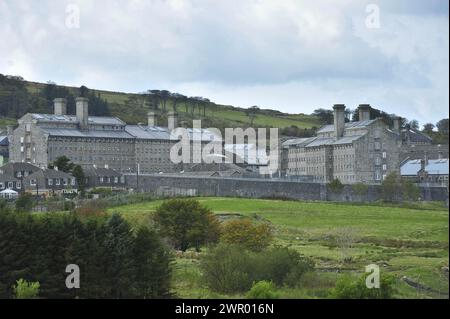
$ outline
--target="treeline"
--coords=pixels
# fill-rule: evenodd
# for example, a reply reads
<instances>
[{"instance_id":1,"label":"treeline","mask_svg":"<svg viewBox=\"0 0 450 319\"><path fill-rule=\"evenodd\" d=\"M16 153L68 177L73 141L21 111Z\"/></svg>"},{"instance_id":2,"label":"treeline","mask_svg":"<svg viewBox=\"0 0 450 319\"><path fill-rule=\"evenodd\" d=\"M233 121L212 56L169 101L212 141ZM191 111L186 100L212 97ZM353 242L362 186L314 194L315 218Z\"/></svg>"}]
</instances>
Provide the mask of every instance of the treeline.
<instances>
[{"instance_id":1,"label":"treeline","mask_svg":"<svg viewBox=\"0 0 450 319\"><path fill-rule=\"evenodd\" d=\"M12 213L5 205L0 203L0 298L10 298L14 296L13 286L20 279L39 283L39 298L170 298L171 255L154 231L145 227L134 230L123 218L116 214L109 216L81 217L75 214L35 216L16 212ZM80 269L80 289L68 289L65 282L68 275L65 268L70 264L77 264Z\"/></svg>"},{"instance_id":2,"label":"treeline","mask_svg":"<svg viewBox=\"0 0 450 319\"><path fill-rule=\"evenodd\" d=\"M59 86L52 82L45 83L43 89L39 89L35 92L30 92L27 87L27 83L22 77L7 76L0 74L0 116L8 118L19 118L25 114L31 112L53 114L54 108L53 99L62 97L67 99L67 110L68 114L75 114L75 97L80 96L89 98L89 114L93 116L107 116L111 115L110 107L107 101L101 98L99 94L82 85L79 89L70 89L66 87Z\"/></svg>"}]
</instances>

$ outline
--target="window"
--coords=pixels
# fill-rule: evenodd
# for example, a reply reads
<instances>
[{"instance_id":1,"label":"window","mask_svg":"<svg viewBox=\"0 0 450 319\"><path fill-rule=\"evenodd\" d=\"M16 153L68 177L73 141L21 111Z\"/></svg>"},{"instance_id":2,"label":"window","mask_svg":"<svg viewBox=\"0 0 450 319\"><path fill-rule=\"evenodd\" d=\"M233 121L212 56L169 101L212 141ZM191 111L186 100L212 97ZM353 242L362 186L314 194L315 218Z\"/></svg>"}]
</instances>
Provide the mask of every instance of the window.
<instances>
[{"instance_id":1,"label":"window","mask_svg":"<svg viewBox=\"0 0 450 319\"><path fill-rule=\"evenodd\" d=\"M0 189L4 189L4 185L3 182L0 182Z\"/></svg>"},{"instance_id":2,"label":"window","mask_svg":"<svg viewBox=\"0 0 450 319\"><path fill-rule=\"evenodd\" d=\"M72 179L71 180L71 185L74 186L75 186L76 182L76 179L74 178Z\"/></svg>"},{"instance_id":3,"label":"window","mask_svg":"<svg viewBox=\"0 0 450 319\"><path fill-rule=\"evenodd\" d=\"M16 188L19 189L21 189L21 182L17 182L16 184Z\"/></svg>"},{"instance_id":4,"label":"window","mask_svg":"<svg viewBox=\"0 0 450 319\"><path fill-rule=\"evenodd\" d=\"M383 164L382 168L385 172L387 169L387 165L385 164Z\"/></svg>"},{"instance_id":5,"label":"window","mask_svg":"<svg viewBox=\"0 0 450 319\"><path fill-rule=\"evenodd\" d=\"M53 179L48 179L48 185L51 186L53 185Z\"/></svg>"},{"instance_id":6,"label":"window","mask_svg":"<svg viewBox=\"0 0 450 319\"><path fill-rule=\"evenodd\" d=\"M103 183L104 182L104 178L102 177L100 177L100 183Z\"/></svg>"},{"instance_id":7,"label":"window","mask_svg":"<svg viewBox=\"0 0 450 319\"><path fill-rule=\"evenodd\" d=\"M35 179L31 179L30 182L30 186L36 186L37 181Z\"/></svg>"},{"instance_id":8,"label":"window","mask_svg":"<svg viewBox=\"0 0 450 319\"><path fill-rule=\"evenodd\" d=\"M119 180L118 177L114 177L114 183L117 184Z\"/></svg>"},{"instance_id":9,"label":"window","mask_svg":"<svg viewBox=\"0 0 450 319\"><path fill-rule=\"evenodd\" d=\"M64 178L63 181L63 185L66 186L68 185L68 181L67 178Z\"/></svg>"},{"instance_id":10,"label":"window","mask_svg":"<svg viewBox=\"0 0 450 319\"><path fill-rule=\"evenodd\" d=\"M56 185L59 186L60 184L60 179L58 178L54 181L56 181Z\"/></svg>"},{"instance_id":11,"label":"window","mask_svg":"<svg viewBox=\"0 0 450 319\"><path fill-rule=\"evenodd\" d=\"M387 158L387 154L388 153L384 152L382 154L383 159L386 159Z\"/></svg>"},{"instance_id":12,"label":"window","mask_svg":"<svg viewBox=\"0 0 450 319\"><path fill-rule=\"evenodd\" d=\"M8 182L8 188L13 188L14 184L13 186L13 182Z\"/></svg>"}]
</instances>

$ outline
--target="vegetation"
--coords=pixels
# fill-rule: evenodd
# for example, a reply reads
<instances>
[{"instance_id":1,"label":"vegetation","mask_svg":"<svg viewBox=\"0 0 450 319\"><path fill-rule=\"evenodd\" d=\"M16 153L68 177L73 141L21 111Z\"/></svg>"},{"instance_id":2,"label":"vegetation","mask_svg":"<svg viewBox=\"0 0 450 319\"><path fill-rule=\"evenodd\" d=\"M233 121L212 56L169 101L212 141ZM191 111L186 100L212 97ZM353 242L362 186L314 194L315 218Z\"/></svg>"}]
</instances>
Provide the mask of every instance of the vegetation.
<instances>
[{"instance_id":1,"label":"vegetation","mask_svg":"<svg viewBox=\"0 0 450 319\"><path fill-rule=\"evenodd\" d=\"M314 271L304 273L295 287L276 286L280 298L330 298L338 280L348 275L356 282L367 265L374 263L381 267L381 277L388 275L393 277L394 298L448 298L448 279L446 271L448 265L448 209L443 202L391 203L383 202L363 203L304 202L300 201L211 197L196 199L203 205L207 207L223 220L246 217L252 219L256 222L267 221L275 229L273 244L294 250L312 259L315 265ZM173 291L180 298L244 298L255 280L251 280L242 292L224 293L211 289L205 280L200 264L202 259L210 250L203 249L199 255L189 250L183 254L177 255L174 266ZM108 213L118 212L135 227L146 223L163 201L153 200L106 209ZM404 281L404 276L426 288L417 288ZM241 248L239 256L245 258Z\"/></svg>"},{"instance_id":2,"label":"vegetation","mask_svg":"<svg viewBox=\"0 0 450 319\"><path fill-rule=\"evenodd\" d=\"M154 220L162 236L167 237L175 248L185 252L188 248L193 247L199 252L201 245L217 242L220 234L220 226L218 221L214 214L208 209L195 200L189 199L184 200L180 199L173 199L162 203L155 213Z\"/></svg>"},{"instance_id":3,"label":"vegetation","mask_svg":"<svg viewBox=\"0 0 450 319\"><path fill-rule=\"evenodd\" d=\"M419 199L420 193L418 186L411 181L407 179L401 178L396 172L392 172L386 176L382 183L381 189L382 195L382 200L389 202L398 202L402 200L411 201L415 201Z\"/></svg>"},{"instance_id":4,"label":"vegetation","mask_svg":"<svg viewBox=\"0 0 450 319\"><path fill-rule=\"evenodd\" d=\"M21 282L13 288L13 284L20 278L33 282L39 282L39 297L44 298L162 298L170 296L171 256L155 232L141 227L134 232L129 224L120 215L87 217L74 214L42 214L36 215L13 213L4 206L0 212L0 271L0 298L12 298L18 294L30 296L29 290L36 290L36 285L27 285ZM79 266L81 274L81 288L70 290L65 287L65 269L68 264L75 264Z\"/></svg>"},{"instance_id":5,"label":"vegetation","mask_svg":"<svg viewBox=\"0 0 450 319\"><path fill-rule=\"evenodd\" d=\"M247 250L243 247L238 245L219 244L219 245L210 249L203 257L200 264L203 274L203 279L207 283L208 287L214 291L225 293L247 292L252 286L253 282L266 280L270 281L279 286L287 285L294 286L298 283L303 274L313 269L313 264L310 259L301 255L295 251L285 247L273 247L260 252L252 252Z\"/></svg>"},{"instance_id":6,"label":"vegetation","mask_svg":"<svg viewBox=\"0 0 450 319\"><path fill-rule=\"evenodd\" d=\"M247 298L252 299L278 299L280 295L276 292L276 288L272 282L266 281L260 281L255 283L254 283L252 287L248 293L247 294Z\"/></svg>"},{"instance_id":7,"label":"vegetation","mask_svg":"<svg viewBox=\"0 0 450 319\"><path fill-rule=\"evenodd\" d=\"M395 291L394 284L394 278L390 276L380 276L380 288L367 288L366 283L366 275L362 275L359 279L355 280L355 279L348 276L343 277L337 281L336 286L333 290L331 297L338 299L391 299L394 295Z\"/></svg>"},{"instance_id":8,"label":"vegetation","mask_svg":"<svg viewBox=\"0 0 450 319\"><path fill-rule=\"evenodd\" d=\"M39 282L28 282L22 279L18 279L20 280L17 280L16 284L13 288L14 295L16 299L35 299L37 298L39 294L39 290L40 286Z\"/></svg>"},{"instance_id":9,"label":"vegetation","mask_svg":"<svg viewBox=\"0 0 450 319\"><path fill-rule=\"evenodd\" d=\"M28 193L21 193L15 203L16 210L19 212L30 212L32 209L34 205L34 200L32 195Z\"/></svg>"},{"instance_id":10,"label":"vegetation","mask_svg":"<svg viewBox=\"0 0 450 319\"><path fill-rule=\"evenodd\" d=\"M232 220L225 223L222 228L221 241L230 244L235 244L240 245L250 250L256 251L260 251L269 246L273 238L273 231L268 223L255 223L250 219L246 218L242 219Z\"/></svg>"},{"instance_id":11,"label":"vegetation","mask_svg":"<svg viewBox=\"0 0 450 319\"><path fill-rule=\"evenodd\" d=\"M344 186L341 181L337 178L335 178L329 183L328 184L329 189L334 193L341 193L344 187Z\"/></svg>"}]
</instances>

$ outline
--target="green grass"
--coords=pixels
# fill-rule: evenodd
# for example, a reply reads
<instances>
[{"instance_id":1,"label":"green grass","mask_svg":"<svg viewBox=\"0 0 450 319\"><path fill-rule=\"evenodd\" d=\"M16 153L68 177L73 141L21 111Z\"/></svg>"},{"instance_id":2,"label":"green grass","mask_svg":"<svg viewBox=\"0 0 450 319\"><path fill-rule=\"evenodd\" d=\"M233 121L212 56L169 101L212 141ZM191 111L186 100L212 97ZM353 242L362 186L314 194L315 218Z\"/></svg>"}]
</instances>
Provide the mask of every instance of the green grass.
<instances>
[{"instance_id":1,"label":"green grass","mask_svg":"<svg viewBox=\"0 0 450 319\"><path fill-rule=\"evenodd\" d=\"M230 198L197 198L202 203L218 214L240 214L244 216L263 218L274 225L276 230L276 243L289 246L314 259L317 270L315 280L306 280L302 287L295 289L281 288L280 293L283 298L325 298L338 276L329 274L350 272L356 274L363 273L366 265L373 263L380 265L382 273L390 273L396 277L397 298L431 298L448 297L448 295L425 291L418 291L401 280L405 276L436 291L448 292L448 279L442 271L442 267L448 267L448 237L449 213L441 204L434 203L417 205L409 207L393 207L382 204L359 205L353 204ZM187 258L177 258L175 266L174 290L177 295L188 298L215 298L244 297L222 295L213 293L202 283L197 259ZM149 222L151 214L162 201L159 200L111 208L108 212L119 212L135 226ZM330 238L343 230L354 232L355 240L353 246L346 254L351 256L351 262L343 262L343 250L334 243ZM319 286L316 282L323 282Z\"/></svg>"}]
</instances>

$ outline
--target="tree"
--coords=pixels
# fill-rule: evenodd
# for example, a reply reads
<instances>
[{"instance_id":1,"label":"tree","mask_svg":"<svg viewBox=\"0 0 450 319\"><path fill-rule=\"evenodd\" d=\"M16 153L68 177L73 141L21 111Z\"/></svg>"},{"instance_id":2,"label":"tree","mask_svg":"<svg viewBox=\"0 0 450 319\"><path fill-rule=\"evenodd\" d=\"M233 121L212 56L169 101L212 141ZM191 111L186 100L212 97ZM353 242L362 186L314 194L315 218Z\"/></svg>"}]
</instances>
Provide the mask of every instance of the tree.
<instances>
[{"instance_id":1,"label":"tree","mask_svg":"<svg viewBox=\"0 0 450 319\"><path fill-rule=\"evenodd\" d=\"M416 120L411 120L408 124L409 127L414 130L418 130L419 128L419 122Z\"/></svg>"},{"instance_id":2,"label":"tree","mask_svg":"<svg viewBox=\"0 0 450 319\"><path fill-rule=\"evenodd\" d=\"M40 286L39 282L28 282L23 279L18 279L20 280L17 280L16 284L13 288L14 294L16 299L33 299L38 298L39 290Z\"/></svg>"},{"instance_id":3,"label":"tree","mask_svg":"<svg viewBox=\"0 0 450 319\"><path fill-rule=\"evenodd\" d=\"M154 215L154 220L159 229L161 234L169 239L175 248L185 252L189 247L194 247L198 251L203 244L217 242L220 231L220 225L217 218L209 209L202 205L197 200L189 199L173 199L164 202L158 207Z\"/></svg>"},{"instance_id":4,"label":"tree","mask_svg":"<svg viewBox=\"0 0 450 319\"><path fill-rule=\"evenodd\" d=\"M334 115L332 110L324 109L325 108L321 108L314 110L313 115L319 118L320 121L324 124L332 124L333 122Z\"/></svg>"},{"instance_id":5,"label":"tree","mask_svg":"<svg viewBox=\"0 0 450 319\"><path fill-rule=\"evenodd\" d=\"M133 239L131 227L119 214L113 214L107 221L103 228L104 234L104 238L102 242L102 246L104 254L103 260L104 264L104 274L103 280L104 298L131 298L134 294L134 282L133 278L134 270L134 264L132 256Z\"/></svg>"},{"instance_id":6,"label":"tree","mask_svg":"<svg viewBox=\"0 0 450 319\"><path fill-rule=\"evenodd\" d=\"M71 172L74 167L74 165L68 157L64 156L59 156L50 166L49 164L49 168L56 168L59 170L67 173Z\"/></svg>"},{"instance_id":7,"label":"tree","mask_svg":"<svg viewBox=\"0 0 450 319\"><path fill-rule=\"evenodd\" d=\"M420 195L420 191L419 187L410 180L405 178L402 181L403 199L405 200L412 201L416 201L419 199Z\"/></svg>"},{"instance_id":8,"label":"tree","mask_svg":"<svg viewBox=\"0 0 450 319\"><path fill-rule=\"evenodd\" d=\"M253 223L249 218L232 220L225 223L222 228L221 241L230 244L235 244L240 245L250 250L256 251L260 251L269 246L273 238L273 231L269 224L265 223Z\"/></svg>"},{"instance_id":9,"label":"tree","mask_svg":"<svg viewBox=\"0 0 450 319\"><path fill-rule=\"evenodd\" d=\"M337 193L341 193L344 187L344 186L338 178L334 178L328 185L328 186L332 192Z\"/></svg>"},{"instance_id":10,"label":"tree","mask_svg":"<svg viewBox=\"0 0 450 319\"><path fill-rule=\"evenodd\" d=\"M75 165L72 170L72 174L75 178L77 182L78 186L78 190L82 192L85 190L85 177L84 172L81 166L79 165Z\"/></svg>"},{"instance_id":11,"label":"tree","mask_svg":"<svg viewBox=\"0 0 450 319\"><path fill-rule=\"evenodd\" d=\"M22 193L18 198L16 201L15 206L17 211L20 212L27 212L31 211L34 205L34 200L32 195L28 193Z\"/></svg>"},{"instance_id":12,"label":"tree","mask_svg":"<svg viewBox=\"0 0 450 319\"><path fill-rule=\"evenodd\" d=\"M260 281L255 283L254 283L252 287L247 294L247 298L252 299L278 299L280 295L276 292L276 288L274 284L270 281Z\"/></svg>"},{"instance_id":13,"label":"tree","mask_svg":"<svg viewBox=\"0 0 450 319\"><path fill-rule=\"evenodd\" d=\"M431 134L432 133L435 126L433 126L435 125L431 123L427 123L425 124L424 124L423 128L423 132L427 134Z\"/></svg>"},{"instance_id":14,"label":"tree","mask_svg":"<svg viewBox=\"0 0 450 319\"><path fill-rule=\"evenodd\" d=\"M169 252L163 244L156 232L145 227L141 227L137 232L133 247L133 252L134 268L136 279L136 285L137 295L141 298L163 298L169 296L170 292L170 286L171 270L170 265L172 258Z\"/></svg>"},{"instance_id":15,"label":"tree","mask_svg":"<svg viewBox=\"0 0 450 319\"><path fill-rule=\"evenodd\" d=\"M253 123L257 115L257 112L261 109L257 106L253 106L249 108L245 111L247 117L248 117L250 121L250 125L252 128L253 124Z\"/></svg>"},{"instance_id":16,"label":"tree","mask_svg":"<svg viewBox=\"0 0 450 319\"><path fill-rule=\"evenodd\" d=\"M401 179L399 175L395 172L390 172L383 181L381 187L382 196L383 200L390 202L401 200L400 199L402 191Z\"/></svg>"},{"instance_id":17,"label":"tree","mask_svg":"<svg viewBox=\"0 0 450 319\"><path fill-rule=\"evenodd\" d=\"M447 134L448 136L449 132L449 119L447 118L448 119L443 119L436 123L436 127L437 127L439 133Z\"/></svg>"}]
</instances>

